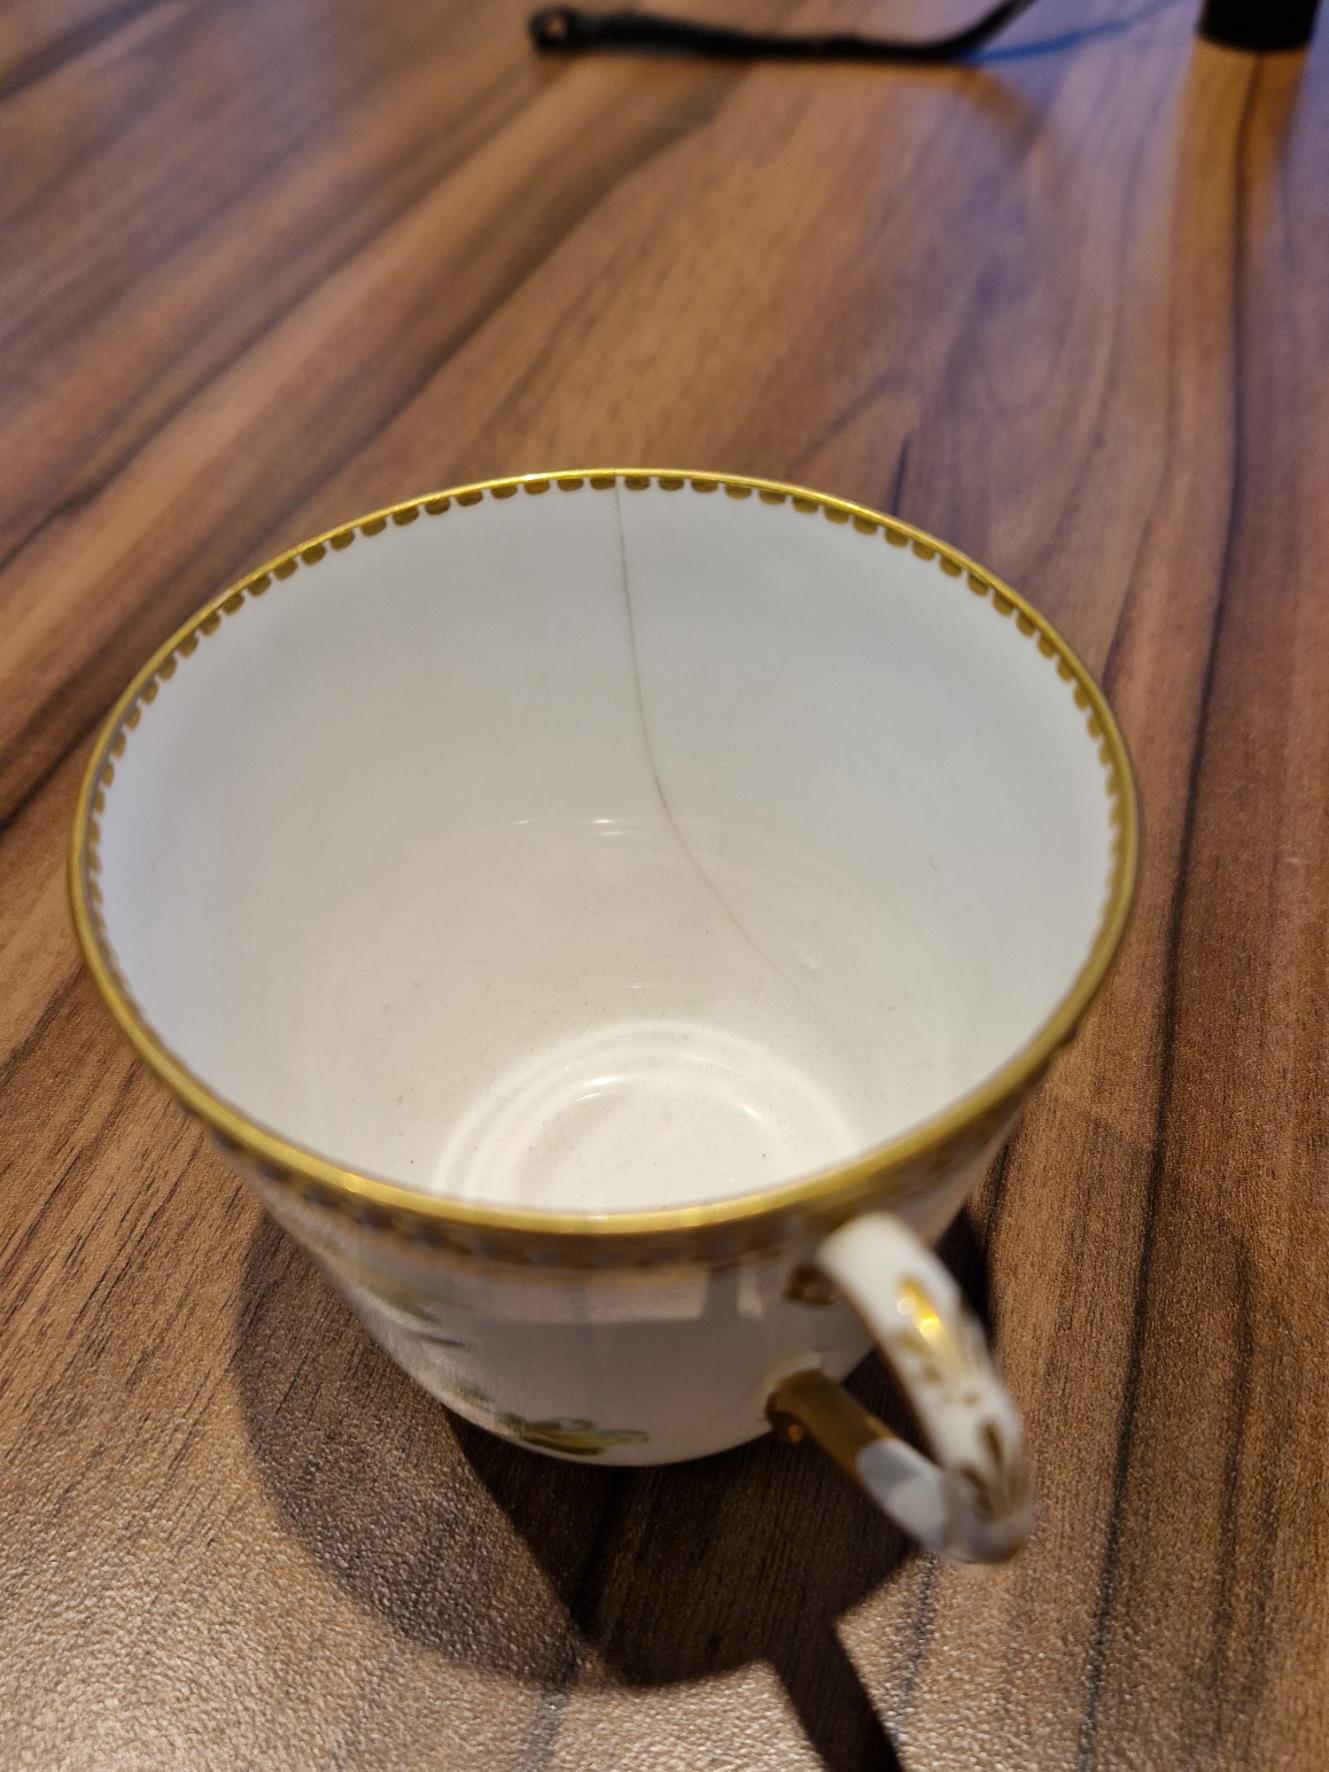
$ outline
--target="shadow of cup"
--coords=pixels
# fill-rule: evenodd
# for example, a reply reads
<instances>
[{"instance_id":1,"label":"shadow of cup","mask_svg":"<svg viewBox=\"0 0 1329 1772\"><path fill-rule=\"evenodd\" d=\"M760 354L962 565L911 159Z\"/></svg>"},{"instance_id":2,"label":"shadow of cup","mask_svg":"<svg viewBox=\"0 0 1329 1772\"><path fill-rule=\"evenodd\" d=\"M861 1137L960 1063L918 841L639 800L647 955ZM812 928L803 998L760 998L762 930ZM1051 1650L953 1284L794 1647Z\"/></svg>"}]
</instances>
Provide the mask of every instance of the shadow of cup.
<instances>
[{"instance_id":1,"label":"shadow of cup","mask_svg":"<svg viewBox=\"0 0 1329 1772\"><path fill-rule=\"evenodd\" d=\"M897 1574L913 1550L818 1453L765 1440L693 1464L641 1469L571 1464L528 1453L452 1417L393 1366L302 1252L264 1218L255 1229L247 1258L235 1361L249 1438L266 1487L307 1550L358 1604L402 1635L449 1658L547 1690L578 1682L643 1688L699 1679L763 1660L776 1669L810 1739L829 1765L898 1765L879 1718L835 1632L838 1619ZM984 1310L983 1263L969 1220L962 1214L943 1247L971 1296ZM869 1360L851 1383L862 1401L890 1421L897 1411L884 1372Z\"/></svg>"}]
</instances>

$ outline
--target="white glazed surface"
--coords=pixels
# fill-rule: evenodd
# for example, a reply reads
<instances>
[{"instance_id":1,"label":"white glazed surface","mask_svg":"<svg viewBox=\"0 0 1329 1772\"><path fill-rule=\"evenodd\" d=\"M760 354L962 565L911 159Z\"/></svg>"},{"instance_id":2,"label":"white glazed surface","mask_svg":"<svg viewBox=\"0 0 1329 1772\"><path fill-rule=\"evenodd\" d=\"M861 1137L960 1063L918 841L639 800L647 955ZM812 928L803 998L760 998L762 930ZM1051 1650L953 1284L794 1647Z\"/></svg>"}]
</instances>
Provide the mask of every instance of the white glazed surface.
<instances>
[{"instance_id":1,"label":"white glazed surface","mask_svg":"<svg viewBox=\"0 0 1329 1772\"><path fill-rule=\"evenodd\" d=\"M1037 1032L1089 955L1102 913L1111 835L1101 762L1054 661L936 563L786 503L618 487L486 501L360 539L250 601L180 665L122 756L100 843L106 927L134 996L162 1041L209 1088L260 1124L346 1167L459 1199L582 1211L657 1207L744 1194L851 1157L930 1117L987 1077Z\"/></svg>"},{"instance_id":2,"label":"white glazed surface","mask_svg":"<svg viewBox=\"0 0 1329 1772\"><path fill-rule=\"evenodd\" d=\"M789 1295L789 1275L817 1255L817 1240L806 1234L770 1255L750 1257L719 1272L693 1263L646 1273L576 1273L521 1270L413 1254L306 1205L249 1169L245 1174L279 1222L311 1250L377 1341L423 1389L478 1425L552 1456L630 1466L675 1462L723 1451L767 1431L766 1401L780 1377L812 1367L841 1379L868 1353L872 1338L849 1303L807 1303ZM941 1233L990 1159L991 1147L921 1196L896 1205L898 1216L930 1242Z\"/></svg>"},{"instance_id":3,"label":"white glazed surface","mask_svg":"<svg viewBox=\"0 0 1329 1772\"><path fill-rule=\"evenodd\" d=\"M870 1330L915 1413L931 1458L891 1435L874 1435L854 1458L858 1480L886 1512L925 1547L970 1561L1003 1560L1023 1543L1031 1525L1021 1419L994 1368L980 1325L970 1312L953 1278L898 1216L869 1211L831 1232L817 1251L816 1262ZM975 1506L976 1488L988 1504Z\"/></svg>"}]
</instances>

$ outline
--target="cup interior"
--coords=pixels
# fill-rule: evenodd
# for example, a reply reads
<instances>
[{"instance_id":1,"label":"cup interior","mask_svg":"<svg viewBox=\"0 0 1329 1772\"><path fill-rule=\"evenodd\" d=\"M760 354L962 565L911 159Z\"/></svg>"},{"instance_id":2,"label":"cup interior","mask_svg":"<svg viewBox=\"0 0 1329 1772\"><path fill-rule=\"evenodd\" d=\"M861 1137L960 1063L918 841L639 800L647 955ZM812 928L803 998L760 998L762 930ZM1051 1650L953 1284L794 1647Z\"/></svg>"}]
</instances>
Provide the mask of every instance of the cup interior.
<instances>
[{"instance_id":1,"label":"cup interior","mask_svg":"<svg viewBox=\"0 0 1329 1772\"><path fill-rule=\"evenodd\" d=\"M828 500L747 486L584 476L431 501L337 532L239 590L183 639L129 701L94 808L97 908L127 992L160 1044L214 1095L259 1126L348 1169L456 1200L608 1213L728 1198L843 1163L930 1120L1030 1046L1067 1000L1102 936L1125 793L1099 709L1052 631L946 550Z\"/></svg>"}]
</instances>

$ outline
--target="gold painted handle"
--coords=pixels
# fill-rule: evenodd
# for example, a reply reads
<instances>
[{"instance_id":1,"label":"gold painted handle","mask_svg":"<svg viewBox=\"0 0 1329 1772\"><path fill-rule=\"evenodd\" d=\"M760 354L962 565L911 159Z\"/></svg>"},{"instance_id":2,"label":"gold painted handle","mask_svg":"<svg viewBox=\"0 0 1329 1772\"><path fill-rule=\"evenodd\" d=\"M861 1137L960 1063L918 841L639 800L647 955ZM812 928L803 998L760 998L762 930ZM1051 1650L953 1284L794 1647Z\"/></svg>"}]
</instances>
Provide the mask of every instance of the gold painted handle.
<instances>
[{"instance_id":1,"label":"gold painted handle","mask_svg":"<svg viewBox=\"0 0 1329 1772\"><path fill-rule=\"evenodd\" d=\"M931 1457L905 1442L820 1369L800 1370L778 1381L768 1401L768 1414L776 1431L789 1440L811 1435L900 1527L928 1548L968 1562L1002 1561L1020 1548L1030 1528L1031 1513L1020 1419L991 1359L982 1331L943 1264L899 1219L872 1213L833 1232L819 1249L815 1265L855 1308L873 1334L917 1420Z\"/></svg>"}]
</instances>

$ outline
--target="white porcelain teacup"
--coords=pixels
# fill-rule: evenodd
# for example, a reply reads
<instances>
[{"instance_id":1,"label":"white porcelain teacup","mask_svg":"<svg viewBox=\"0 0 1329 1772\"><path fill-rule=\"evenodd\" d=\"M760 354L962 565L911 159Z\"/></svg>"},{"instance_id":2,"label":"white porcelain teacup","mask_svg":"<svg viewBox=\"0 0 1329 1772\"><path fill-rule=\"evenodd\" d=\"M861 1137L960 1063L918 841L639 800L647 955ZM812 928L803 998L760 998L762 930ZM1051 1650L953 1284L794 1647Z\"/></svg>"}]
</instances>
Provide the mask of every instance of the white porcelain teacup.
<instances>
[{"instance_id":1,"label":"white porcelain teacup","mask_svg":"<svg viewBox=\"0 0 1329 1772\"><path fill-rule=\"evenodd\" d=\"M813 1435L924 1544L977 1560L1006 1555L1027 1530L1028 1507L1019 1420L953 1283L926 1246L950 1219L1104 979L1134 886L1137 822L1129 766L1108 706L1062 638L1015 593L947 546L865 509L791 487L720 475L605 470L498 481L414 500L302 544L212 601L155 655L118 703L95 750L77 813L70 864L74 917L90 971L139 1055L212 1130L279 1220L313 1251L382 1344L432 1394L493 1431L557 1455L640 1465L706 1455L777 1427ZM837 1383L877 1341L917 1418L926 1453L893 1436Z\"/></svg>"}]
</instances>

